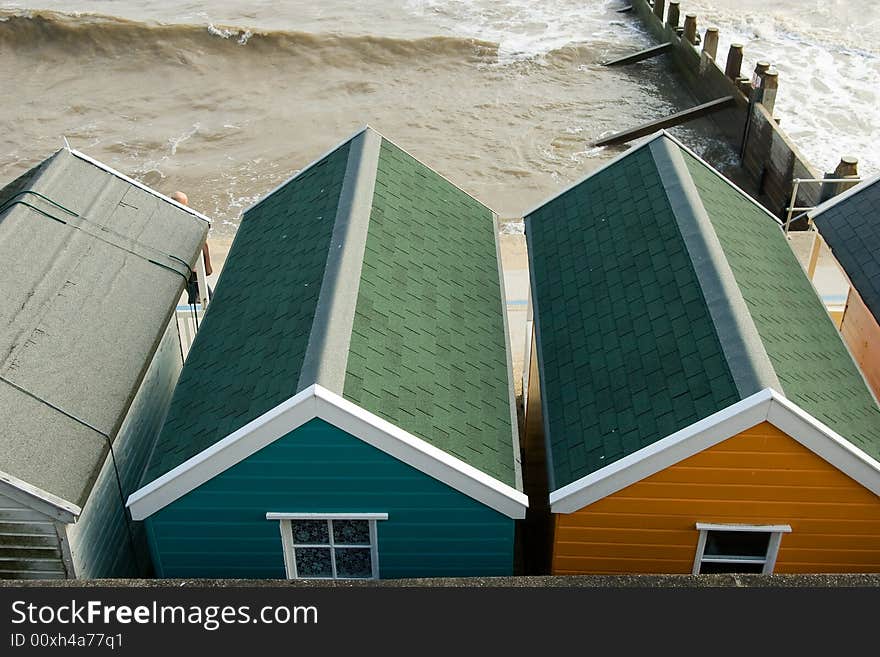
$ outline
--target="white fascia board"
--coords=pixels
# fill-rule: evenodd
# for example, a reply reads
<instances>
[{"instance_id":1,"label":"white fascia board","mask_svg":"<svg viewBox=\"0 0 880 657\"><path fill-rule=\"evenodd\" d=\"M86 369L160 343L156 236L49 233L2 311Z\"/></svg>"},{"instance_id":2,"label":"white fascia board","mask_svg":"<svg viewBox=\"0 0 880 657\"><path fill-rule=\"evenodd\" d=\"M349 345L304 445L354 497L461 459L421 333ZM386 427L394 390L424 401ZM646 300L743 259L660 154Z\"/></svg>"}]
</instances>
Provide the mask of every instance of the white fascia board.
<instances>
[{"instance_id":1,"label":"white fascia board","mask_svg":"<svg viewBox=\"0 0 880 657\"><path fill-rule=\"evenodd\" d=\"M74 523L81 513L80 507L67 501L40 488L32 485L10 474L0 471L0 493L7 496L36 511L64 523Z\"/></svg>"},{"instance_id":2,"label":"white fascia board","mask_svg":"<svg viewBox=\"0 0 880 657\"><path fill-rule=\"evenodd\" d=\"M767 388L666 437L595 472L550 493L551 513L572 513L580 509L731 437L767 419L773 392Z\"/></svg>"},{"instance_id":3,"label":"white fascia board","mask_svg":"<svg viewBox=\"0 0 880 657\"><path fill-rule=\"evenodd\" d=\"M849 189L827 200L807 213L807 217L811 220L830 208L842 202L866 188L880 181L880 173L869 179L863 181Z\"/></svg>"},{"instance_id":4,"label":"white fascia board","mask_svg":"<svg viewBox=\"0 0 880 657\"><path fill-rule=\"evenodd\" d=\"M737 403L570 484L550 494L551 511L555 513L572 513L695 454L738 434L762 422L767 421L875 494L880 496L880 463L773 389L767 388Z\"/></svg>"},{"instance_id":5,"label":"white fascia board","mask_svg":"<svg viewBox=\"0 0 880 657\"><path fill-rule=\"evenodd\" d=\"M497 511L514 519L524 519L528 505L527 496L514 488L497 480L483 472L326 389L316 385L317 416L331 424L357 437L372 446L407 464Z\"/></svg>"},{"instance_id":6,"label":"white fascia board","mask_svg":"<svg viewBox=\"0 0 880 657\"><path fill-rule=\"evenodd\" d=\"M323 153L292 175L285 179L277 185L255 202L243 210L239 216L243 216L294 180L301 176L325 158L340 148L354 139L363 132L367 130L372 130L369 125L365 124L349 136L338 143L334 146Z\"/></svg>"},{"instance_id":7,"label":"white fascia board","mask_svg":"<svg viewBox=\"0 0 880 657\"><path fill-rule=\"evenodd\" d=\"M781 395L774 392L767 419L776 427L875 494L880 496L880 463L827 426Z\"/></svg>"},{"instance_id":8,"label":"white fascia board","mask_svg":"<svg viewBox=\"0 0 880 657\"><path fill-rule=\"evenodd\" d=\"M126 503L134 520L143 520L207 481L315 417L315 385L307 388L171 470L130 495Z\"/></svg>"},{"instance_id":9,"label":"white fascia board","mask_svg":"<svg viewBox=\"0 0 880 657\"><path fill-rule=\"evenodd\" d=\"M135 492L128 498L127 505L134 520L143 520L207 481L312 419L319 418L509 517L517 519L524 518L528 502L524 494L320 386L314 384Z\"/></svg>"},{"instance_id":10,"label":"white fascia board","mask_svg":"<svg viewBox=\"0 0 880 657\"><path fill-rule=\"evenodd\" d=\"M532 214L584 182L597 175L616 164L621 160L631 155L635 152L662 136L669 134L664 130L660 130L644 138L640 141L637 141L626 150L613 158L598 168L588 173L566 187L561 191L555 193L529 210L523 213L524 221Z\"/></svg>"},{"instance_id":11,"label":"white fascia board","mask_svg":"<svg viewBox=\"0 0 880 657\"><path fill-rule=\"evenodd\" d=\"M138 181L131 178L107 165L76 150L70 149L69 151L72 155L93 165L158 198L210 224L213 223L211 219L205 215L187 206L182 204Z\"/></svg>"}]
</instances>

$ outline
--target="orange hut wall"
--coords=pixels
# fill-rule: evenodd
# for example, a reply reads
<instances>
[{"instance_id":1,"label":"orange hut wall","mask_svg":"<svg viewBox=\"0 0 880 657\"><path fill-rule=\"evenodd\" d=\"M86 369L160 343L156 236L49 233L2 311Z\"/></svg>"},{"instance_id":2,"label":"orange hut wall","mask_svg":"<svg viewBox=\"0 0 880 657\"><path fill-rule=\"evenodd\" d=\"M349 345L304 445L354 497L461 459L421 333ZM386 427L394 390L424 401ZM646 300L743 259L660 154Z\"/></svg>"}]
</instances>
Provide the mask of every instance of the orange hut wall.
<instances>
[{"instance_id":1,"label":"orange hut wall","mask_svg":"<svg viewBox=\"0 0 880 657\"><path fill-rule=\"evenodd\" d=\"M604 573L691 573L699 534L695 523L789 524L793 532L783 535L774 573L831 572L880 572L880 498L766 421L750 429L571 514L556 514L552 566L553 574Z\"/></svg>"}]
</instances>

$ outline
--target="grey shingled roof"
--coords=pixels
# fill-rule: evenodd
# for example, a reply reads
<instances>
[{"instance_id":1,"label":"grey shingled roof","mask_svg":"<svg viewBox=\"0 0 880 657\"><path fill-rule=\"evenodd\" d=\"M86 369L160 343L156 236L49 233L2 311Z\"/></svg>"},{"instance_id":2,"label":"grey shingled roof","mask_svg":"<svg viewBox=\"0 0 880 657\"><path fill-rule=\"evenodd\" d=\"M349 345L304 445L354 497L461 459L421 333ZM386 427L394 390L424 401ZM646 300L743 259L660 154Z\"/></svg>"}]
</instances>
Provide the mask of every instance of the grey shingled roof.
<instances>
[{"instance_id":1,"label":"grey shingled roof","mask_svg":"<svg viewBox=\"0 0 880 657\"><path fill-rule=\"evenodd\" d=\"M0 349L0 470L79 507L84 503L171 316L208 229L208 222L71 151L62 150L0 190Z\"/></svg>"},{"instance_id":2,"label":"grey shingled roof","mask_svg":"<svg viewBox=\"0 0 880 657\"><path fill-rule=\"evenodd\" d=\"M875 318L880 318L880 176L865 182L818 208L812 214L814 223L863 300Z\"/></svg>"},{"instance_id":3,"label":"grey shingled roof","mask_svg":"<svg viewBox=\"0 0 880 657\"><path fill-rule=\"evenodd\" d=\"M664 133L649 140L527 215L526 220L544 421L552 490L559 488L635 452L766 387L774 388L874 458L880 458L880 410L774 218L702 161Z\"/></svg>"}]
</instances>

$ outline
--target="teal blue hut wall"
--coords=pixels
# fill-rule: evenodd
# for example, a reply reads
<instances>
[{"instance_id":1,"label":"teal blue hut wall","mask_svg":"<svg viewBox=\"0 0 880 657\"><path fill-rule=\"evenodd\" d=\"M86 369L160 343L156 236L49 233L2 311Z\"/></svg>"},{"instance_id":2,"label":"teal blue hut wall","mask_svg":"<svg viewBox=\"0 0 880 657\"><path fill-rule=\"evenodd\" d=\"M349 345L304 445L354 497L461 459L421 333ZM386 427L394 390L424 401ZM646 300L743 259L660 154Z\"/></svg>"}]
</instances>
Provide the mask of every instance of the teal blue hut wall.
<instances>
[{"instance_id":1,"label":"teal blue hut wall","mask_svg":"<svg viewBox=\"0 0 880 657\"><path fill-rule=\"evenodd\" d=\"M388 513L388 520L377 522L380 578L511 575L513 567L514 521L329 424L317 418L276 441L146 519L152 556L158 577L212 577L285 578L284 561L278 521L265 520L266 512L365 512Z\"/></svg>"}]
</instances>

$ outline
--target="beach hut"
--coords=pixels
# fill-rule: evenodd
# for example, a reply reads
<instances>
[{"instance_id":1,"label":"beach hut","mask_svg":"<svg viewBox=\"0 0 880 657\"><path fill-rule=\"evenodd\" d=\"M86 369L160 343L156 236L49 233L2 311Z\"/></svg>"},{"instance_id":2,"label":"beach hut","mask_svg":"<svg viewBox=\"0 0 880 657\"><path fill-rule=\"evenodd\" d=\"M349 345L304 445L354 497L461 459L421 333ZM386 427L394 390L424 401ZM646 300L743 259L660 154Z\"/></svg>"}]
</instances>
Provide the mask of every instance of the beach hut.
<instances>
[{"instance_id":1,"label":"beach hut","mask_svg":"<svg viewBox=\"0 0 880 657\"><path fill-rule=\"evenodd\" d=\"M526 232L530 262L534 335L527 381L526 453L546 447L546 499L551 525L550 553L552 573L879 572L880 564L880 409L786 240L776 219L667 133L661 131L528 214Z\"/></svg>"},{"instance_id":2,"label":"beach hut","mask_svg":"<svg viewBox=\"0 0 880 657\"><path fill-rule=\"evenodd\" d=\"M840 331L876 396L880 396L880 175L862 183L831 199L808 213L823 240L829 246L834 257L850 283L846 302L840 322Z\"/></svg>"},{"instance_id":3,"label":"beach hut","mask_svg":"<svg viewBox=\"0 0 880 657\"><path fill-rule=\"evenodd\" d=\"M517 427L494 216L491 210L367 127L275 189L245 213L174 394L172 404L140 488L127 502L134 518L145 520L156 572L165 577L356 578L512 574L515 519L524 517L527 501L522 491Z\"/></svg>"},{"instance_id":4,"label":"beach hut","mask_svg":"<svg viewBox=\"0 0 880 657\"><path fill-rule=\"evenodd\" d=\"M0 190L0 531L0 578L89 578L145 575L150 569L143 529L125 513L125 497L135 489L170 399L182 362L174 310L210 226L205 218L77 152L63 149Z\"/></svg>"}]
</instances>

